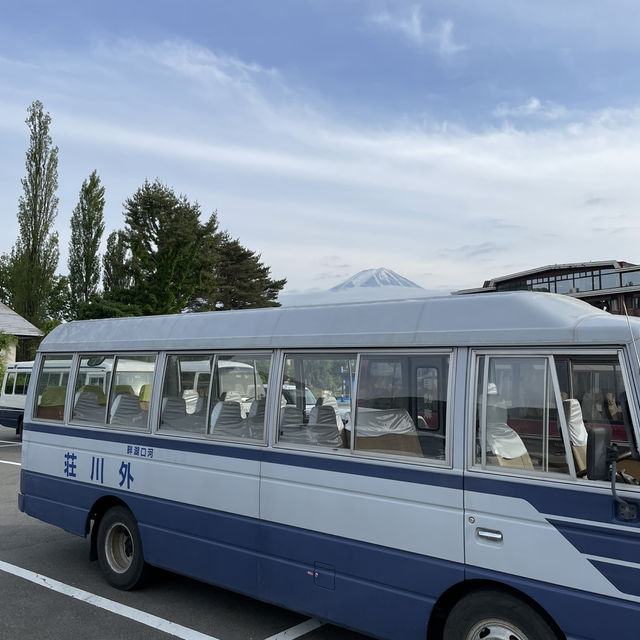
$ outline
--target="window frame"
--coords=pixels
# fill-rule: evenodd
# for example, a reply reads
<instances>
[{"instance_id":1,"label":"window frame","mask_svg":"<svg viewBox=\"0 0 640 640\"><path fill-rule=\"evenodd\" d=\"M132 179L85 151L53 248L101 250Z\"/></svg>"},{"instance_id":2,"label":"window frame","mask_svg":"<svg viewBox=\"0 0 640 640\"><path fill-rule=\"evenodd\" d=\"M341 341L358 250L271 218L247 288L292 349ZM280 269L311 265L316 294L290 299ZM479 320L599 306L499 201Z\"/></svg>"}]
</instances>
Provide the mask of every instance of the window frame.
<instances>
[{"instance_id":1,"label":"window frame","mask_svg":"<svg viewBox=\"0 0 640 640\"><path fill-rule=\"evenodd\" d=\"M351 392L350 413L355 424L355 401L357 400L362 356L444 356L448 358L448 373L446 381L446 397L447 409L444 429L445 445L445 456L443 460L432 458L410 456L355 449L355 428L350 428L349 447L335 448L303 445L296 443L278 443L277 438L280 417L277 391L270 390L268 395L271 405L270 422L273 426L269 439L269 445L278 450L296 451L324 456L331 455L346 457L363 462L367 460L396 465L400 464L424 467L435 467L439 469L453 469L453 416L455 404L455 387L458 347L414 348L362 348L355 347L278 349L277 374L278 388L283 379L286 356L305 355L356 354L356 364Z\"/></svg>"},{"instance_id":2,"label":"window frame","mask_svg":"<svg viewBox=\"0 0 640 640\"><path fill-rule=\"evenodd\" d=\"M112 351L108 352L80 351L73 353L73 364L69 379L68 394L71 387L75 395L77 377L79 373L80 362L82 358L100 357L105 358L113 358L113 366L108 387L105 391L106 399L104 422L83 422L79 420L73 420L72 403L68 402L65 412L65 424L70 427L86 429L98 429L113 432L122 431L132 433L151 433L151 416L149 411L145 428L128 427L123 425L114 425L108 421L112 401L111 393L114 382L118 359L128 357L155 356L153 375L153 386L155 384L161 352L155 351L137 351Z\"/></svg>"},{"instance_id":3,"label":"window frame","mask_svg":"<svg viewBox=\"0 0 640 640\"><path fill-rule=\"evenodd\" d=\"M457 348L426 348L418 349L405 348L401 349L371 349L358 351L354 399L358 399L358 387L360 376L361 358L369 356L399 357L414 356L447 356L449 365L446 386L446 415L444 431L445 443L444 449L445 453L444 461L434 458L406 456L400 453L396 454L362 450L355 449L355 428L351 428L351 436L350 451L356 458L370 458L397 462L401 461L411 464L418 464L422 466L432 466L449 469L453 468L453 424L452 417L454 409L455 397L454 392Z\"/></svg>"},{"instance_id":4,"label":"window frame","mask_svg":"<svg viewBox=\"0 0 640 640\"><path fill-rule=\"evenodd\" d=\"M76 384L79 373L82 358L90 358L94 357L109 358L113 358L114 364L116 353L110 353L80 352L74 352L74 362L72 372L70 376L69 384L72 389L72 397L75 398L76 388ZM98 422L84 422L80 420L74 420L73 415L73 401L69 406L69 413L66 422L69 426L79 426L85 428L109 428L107 421L110 389L113 376L112 374L109 382L109 386L105 391L105 407L104 420L102 423Z\"/></svg>"},{"instance_id":5,"label":"window frame","mask_svg":"<svg viewBox=\"0 0 640 640\"><path fill-rule=\"evenodd\" d=\"M69 423L70 411L70 388L75 388L75 365L78 353L74 352L48 352L40 355L37 362L37 374L31 406L31 415L33 420L49 422L60 425L61 424L67 425ZM38 395L39 397L38 388L42 374L44 369L44 365L47 359L53 360L71 355L65 393L65 402L63 416L61 420L57 420L52 418L46 418L38 416ZM34 371L36 366L34 364Z\"/></svg>"},{"instance_id":6,"label":"window frame","mask_svg":"<svg viewBox=\"0 0 640 640\"><path fill-rule=\"evenodd\" d=\"M486 474L496 474L513 478L525 478L550 482L570 482L592 488L610 487L610 482L590 480L577 476L569 439L568 427L562 405L555 360L556 356L574 356L615 357L620 365L620 370L626 392L636 397L636 386L629 372L626 351L623 347L583 348L549 347L544 349L503 348L499 349L471 349L470 354L467 396L469 400L467 408L467 439L465 451L466 470ZM551 378L569 469L567 474L536 470L520 470L483 464L487 449L483 446L483 463L479 464L475 462L476 429L475 425L478 387L479 361L480 356L497 357L543 357L549 360ZM635 401L628 404L634 435L640 444L638 429L639 424ZM622 490L634 486L617 484L617 489ZM482 415L486 423L486 407L483 407ZM487 367L488 360L484 360Z\"/></svg>"},{"instance_id":7,"label":"window frame","mask_svg":"<svg viewBox=\"0 0 640 640\"><path fill-rule=\"evenodd\" d=\"M277 359L277 350L225 349L199 349L197 350L172 350L159 352L151 398L149 413L153 413L151 423L153 435L162 438L177 438L195 440L213 445L240 446L254 446L267 447L269 440L268 432L270 421L270 394L268 389L265 395L265 415L262 440L215 437L210 431L210 423L212 407L212 394L217 364L220 357L228 356L232 357L261 356L270 360L269 371L269 380L273 378L274 364ZM212 366L208 389L205 429L204 433L192 432L160 427L164 381L168 361L171 356L200 356L212 358Z\"/></svg>"},{"instance_id":8,"label":"window frame","mask_svg":"<svg viewBox=\"0 0 640 640\"><path fill-rule=\"evenodd\" d=\"M357 381L359 373L359 359L360 353L357 349L351 348L337 347L339 348L315 348L307 349L303 348L293 349L283 348L278 350L277 383L276 391L271 390L273 386L270 383L267 398L271 400L272 410L270 414L270 422L273 426L272 431L268 438L269 445L274 448L288 450L296 450L325 455L332 454L343 456L348 455L352 452L354 439L352 428L348 447L328 447L317 445L308 445L291 442L278 442L281 415L280 408L280 397L287 357L304 356L302 357L324 356L328 359L330 355L338 357L344 355L345 359L349 359L348 356L354 356L355 364L354 371L354 378L351 388L351 395L349 413L353 413L353 398L357 390Z\"/></svg>"}]
</instances>

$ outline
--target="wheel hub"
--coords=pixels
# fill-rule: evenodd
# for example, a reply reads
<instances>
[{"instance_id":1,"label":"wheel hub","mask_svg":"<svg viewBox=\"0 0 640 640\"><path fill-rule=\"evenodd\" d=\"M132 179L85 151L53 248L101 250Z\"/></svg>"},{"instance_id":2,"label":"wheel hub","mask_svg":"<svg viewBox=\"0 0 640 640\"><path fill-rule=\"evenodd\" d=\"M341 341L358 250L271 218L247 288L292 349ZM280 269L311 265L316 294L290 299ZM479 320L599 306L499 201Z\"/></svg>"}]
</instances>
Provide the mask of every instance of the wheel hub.
<instances>
[{"instance_id":1,"label":"wheel hub","mask_svg":"<svg viewBox=\"0 0 640 640\"><path fill-rule=\"evenodd\" d=\"M518 628L503 620L495 619L491 619L482 621L474 626L470 631L465 640L528 640L526 635Z\"/></svg>"}]
</instances>

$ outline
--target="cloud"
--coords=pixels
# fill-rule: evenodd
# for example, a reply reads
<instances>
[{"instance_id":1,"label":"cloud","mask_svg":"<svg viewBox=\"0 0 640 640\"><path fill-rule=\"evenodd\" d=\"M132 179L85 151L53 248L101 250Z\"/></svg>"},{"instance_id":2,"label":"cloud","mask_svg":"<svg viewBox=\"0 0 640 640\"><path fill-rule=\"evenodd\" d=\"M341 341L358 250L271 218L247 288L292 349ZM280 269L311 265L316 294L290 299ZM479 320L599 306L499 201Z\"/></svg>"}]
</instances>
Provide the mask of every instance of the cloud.
<instances>
[{"instance_id":1,"label":"cloud","mask_svg":"<svg viewBox=\"0 0 640 640\"><path fill-rule=\"evenodd\" d=\"M412 44L422 48L426 48L436 53L444 60L450 60L459 53L467 48L466 46L455 42L453 36L454 23L450 20L442 20L431 29L425 28L422 17L422 8L418 5L414 5L405 12L393 14L387 11L383 11L372 15L368 18L369 23L382 30L401 35Z\"/></svg>"},{"instance_id":2,"label":"cloud","mask_svg":"<svg viewBox=\"0 0 640 640\"><path fill-rule=\"evenodd\" d=\"M65 251L64 233L82 181L95 166L107 189L106 230L122 226L121 204L144 180L157 176L202 205L203 211L220 210L221 225L262 256L276 278L287 277L290 288L304 289L334 277L336 282L364 268L383 265L429 289L450 290L480 286L486 278L547 264L614 258L638 262L639 226L634 224L640 193L636 167L640 166L640 107L572 113L566 118L539 117L553 106L538 99L511 109L539 119L541 125L531 132L520 118L498 126L488 113L490 124L473 129L446 121L430 127L409 121L382 123L350 122L288 80L284 72L185 42L104 41L80 58L47 52L21 60L0 59L0 82L6 89L0 101L3 153L0 159L0 208L15 212L26 149L25 96L39 97L51 113L53 142L60 146L60 213L61 251ZM624 234L620 220L594 222L585 215L585 204L605 213L615 203L615 215L625 216ZM9 229L0 246L0 251L8 251L15 237Z\"/></svg>"},{"instance_id":3,"label":"cloud","mask_svg":"<svg viewBox=\"0 0 640 640\"><path fill-rule=\"evenodd\" d=\"M569 112L565 107L549 102L544 102L535 97L531 97L520 105L512 106L507 103L502 103L495 108L493 112L494 116L500 118L537 118L547 120L556 120L569 117Z\"/></svg>"}]
</instances>

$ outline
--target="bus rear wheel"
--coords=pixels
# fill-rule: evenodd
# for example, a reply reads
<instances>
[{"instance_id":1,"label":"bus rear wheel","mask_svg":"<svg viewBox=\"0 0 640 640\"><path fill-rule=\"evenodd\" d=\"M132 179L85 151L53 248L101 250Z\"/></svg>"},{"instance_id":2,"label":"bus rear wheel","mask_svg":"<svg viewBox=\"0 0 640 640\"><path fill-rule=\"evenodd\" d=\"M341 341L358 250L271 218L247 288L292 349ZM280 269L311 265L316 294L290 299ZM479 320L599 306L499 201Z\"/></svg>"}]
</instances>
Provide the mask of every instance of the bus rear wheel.
<instances>
[{"instance_id":1,"label":"bus rear wheel","mask_svg":"<svg viewBox=\"0 0 640 640\"><path fill-rule=\"evenodd\" d=\"M117 506L109 509L104 515L99 524L97 540L97 549L99 565L107 582L118 589L129 590L142 586L148 574L148 566L144 560L141 538L136 521L131 512L123 506Z\"/></svg>"},{"instance_id":2,"label":"bus rear wheel","mask_svg":"<svg viewBox=\"0 0 640 640\"><path fill-rule=\"evenodd\" d=\"M517 597L499 591L488 590L466 595L453 607L447 618L444 629L443 640L559 640L557 633L539 613Z\"/></svg>"}]
</instances>

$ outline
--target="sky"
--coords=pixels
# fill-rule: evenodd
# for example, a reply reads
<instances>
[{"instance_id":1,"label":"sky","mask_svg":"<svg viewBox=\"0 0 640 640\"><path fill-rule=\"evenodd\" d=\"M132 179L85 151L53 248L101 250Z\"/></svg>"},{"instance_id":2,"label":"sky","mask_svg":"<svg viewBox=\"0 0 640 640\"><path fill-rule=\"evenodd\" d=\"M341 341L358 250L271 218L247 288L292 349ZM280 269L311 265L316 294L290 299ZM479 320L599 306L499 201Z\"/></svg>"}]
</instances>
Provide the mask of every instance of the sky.
<instances>
[{"instance_id":1,"label":"sky","mask_svg":"<svg viewBox=\"0 0 640 640\"><path fill-rule=\"evenodd\" d=\"M434 293L476 287L490 278L551 264L614 259L640 263L640 3L623 0L508 0L411 2L375 0L181 0L111 0L107 3L0 0L0 252L9 252L18 235L17 210L29 133L24 122L28 105L38 98L52 117L51 135L59 150L59 207L56 223L61 248L60 273L66 273L70 218L83 180L96 169L106 189L105 234L124 226L123 203L146 180L158 179L200 205L205 216L217 210L221 227L262 256L275 278L287 278L286 293L328 289L362 269L387 267Z\"/></svg>"}]
</instances>

